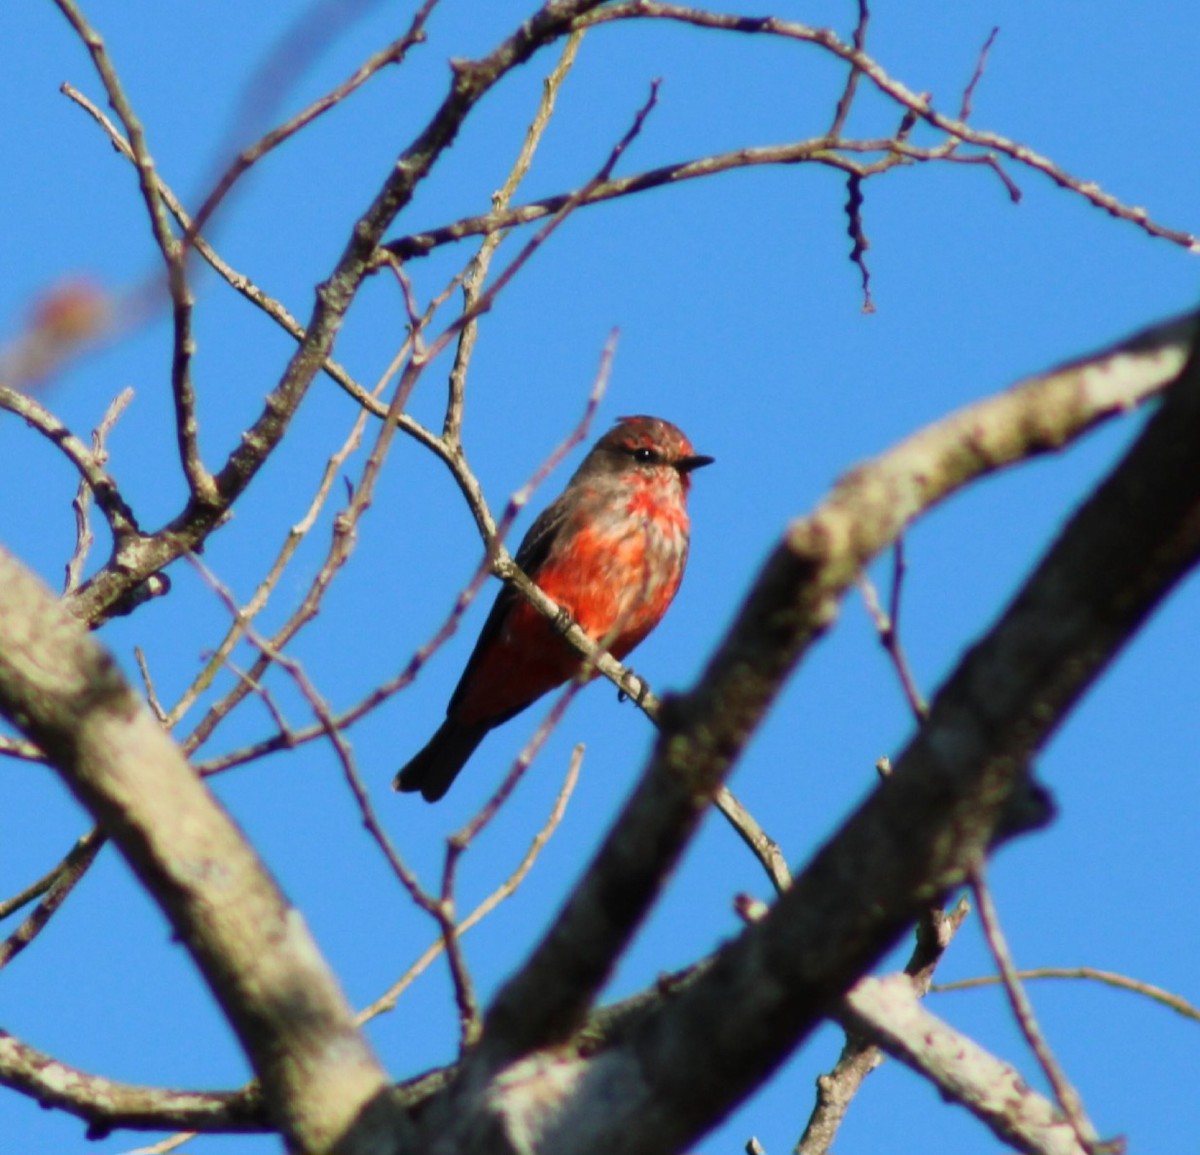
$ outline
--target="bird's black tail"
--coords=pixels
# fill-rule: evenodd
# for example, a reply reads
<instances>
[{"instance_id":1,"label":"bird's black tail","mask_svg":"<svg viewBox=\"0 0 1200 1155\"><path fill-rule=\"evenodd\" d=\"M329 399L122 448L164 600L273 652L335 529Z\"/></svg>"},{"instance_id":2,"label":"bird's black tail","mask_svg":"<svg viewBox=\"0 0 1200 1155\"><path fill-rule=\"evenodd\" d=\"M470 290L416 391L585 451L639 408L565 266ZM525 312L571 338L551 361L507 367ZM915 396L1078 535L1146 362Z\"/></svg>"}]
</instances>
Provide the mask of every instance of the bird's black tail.
<instances>
[{"instance_id":1,"label":"bird's black tail","mask_svg":"<svg viewBox=\"0 0 1200 1155\"><path fill-rule=\"evenodd\" d=\"M409 761L397 774L393 782L393 789L404 792L420 792L427 802L435 802L443 796L492 726L464 725L448 717L426 746Z\"/></svg>"}]
</instances>

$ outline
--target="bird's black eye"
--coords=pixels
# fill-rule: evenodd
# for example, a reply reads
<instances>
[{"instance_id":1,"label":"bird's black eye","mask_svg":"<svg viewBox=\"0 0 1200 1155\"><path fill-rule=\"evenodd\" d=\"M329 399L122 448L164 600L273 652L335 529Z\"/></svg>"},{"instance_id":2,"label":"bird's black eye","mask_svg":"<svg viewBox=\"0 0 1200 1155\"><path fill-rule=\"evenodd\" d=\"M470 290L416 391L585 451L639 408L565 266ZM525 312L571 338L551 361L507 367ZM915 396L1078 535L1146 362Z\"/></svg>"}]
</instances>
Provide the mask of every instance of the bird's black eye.
<instances>
[{"instance_id":1,"label":"bird's black eye","mask_svg":"<svg viewBox=\"0 0 1200 1155\"><path fill-rule=\"evenodd\" d=\"M635 460L640 463L652 463L660 460L659 454L651 448L642 447L633 449L632 454Z\"/></svg>"}]
</instances>

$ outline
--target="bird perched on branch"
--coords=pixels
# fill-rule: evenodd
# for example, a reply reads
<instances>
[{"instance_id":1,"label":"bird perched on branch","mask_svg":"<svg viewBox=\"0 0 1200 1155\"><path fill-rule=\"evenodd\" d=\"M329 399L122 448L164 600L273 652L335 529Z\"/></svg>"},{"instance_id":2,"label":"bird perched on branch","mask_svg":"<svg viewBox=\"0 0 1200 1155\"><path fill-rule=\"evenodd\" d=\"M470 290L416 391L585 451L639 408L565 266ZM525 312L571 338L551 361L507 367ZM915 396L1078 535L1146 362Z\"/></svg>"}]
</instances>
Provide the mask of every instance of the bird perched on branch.
<instances>
[{"instance_id":1,"label":"bird perched on branch","mask_svg":"<svg viewBox=\"0 0 1200 1155\"><path fill-rule=\"evenodd\" d=\"M690 523L686 505L691 472L715 460L696 453L686 436L673 424L651 416L624 417L594 445L560 496L535 521L516 552L516 564L592 638L621 660L658 625L680 586L688 555ZM442 797L486 734L580 672L581 660L557 627L507 584L499 593L447 709L447 718L427 745L395 776L394 789L420 793L430 803Z\"/></svg>"}]
</instances>

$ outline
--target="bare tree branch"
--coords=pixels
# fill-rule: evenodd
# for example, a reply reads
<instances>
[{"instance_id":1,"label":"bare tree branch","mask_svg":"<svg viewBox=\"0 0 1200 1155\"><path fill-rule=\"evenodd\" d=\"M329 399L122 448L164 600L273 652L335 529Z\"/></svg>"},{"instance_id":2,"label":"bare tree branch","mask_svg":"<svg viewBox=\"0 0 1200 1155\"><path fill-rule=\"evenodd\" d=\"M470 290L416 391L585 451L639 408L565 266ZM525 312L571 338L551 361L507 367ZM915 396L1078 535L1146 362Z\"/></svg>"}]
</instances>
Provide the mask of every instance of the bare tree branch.
<instances>
[{"instance_id":1,"label":"bare tree branch","mask_svg":"<svg viewBox=\"0 0 1200 1155\"><path fill-rule=\"evenodd\" d=\"M1076 362L930 426L875 462L849 473L815 515L794 524L767 564L696 692L660 711L661 734L655 760L555 925L524 969L503 990L489 1013L491 1035L520 1054L571 1031L653 899L736 757L796 661L834 619L840 599L866 563L897 537L911 519L977 476L1062 444L1068 428L1078 430L1129 405L1129 386L1168 367L1176 373L1187 352L1196 321L1189 315L1089 360ZM605 896L624 894L618 918ZM574 984L556 989L554 976L571 974Z\"/></svg>"},{"instance_id":2,"label":"bare tree branch","mask_svg":"<svg viewBox=\"0 0 1200 1155\"><path fill-rule=\"evenodd\" d=\"M1200 365L1192 361L1124 460L1073 519L997 626L967 656L932 703L930 718L874 794L819 853L767 916L720 953L711 969L633 1036L626 1047L585 1068L549 1056L582 1025L590 1001L645 912L724 775L807 645L830 621L837 599L881 543L880 529L905 511L884 479L910 448L856 472L816 514L791 526L696 689L663 711L663 731L647 773L546 937L488 1010L483 1039L449 1093L421 1119L444 1143L469 1142L481 1126L498 1142L537 1132L549 1151L568 1135L588 1134L588 1149L619 1153L681 1148L750 1092L814 1026L832 1000L883 953L923 907L960 883L991 844L1047 820L1048 804L1028 777L1030 759L1146 616L1200 557L1200 474L1190 466L1200 448ZM922 491L961 482L952 438L946 438L941 473L926 455ZM499 1115L494 1098L481 1116L473 1094L495 1079L494 1095L510 1092ZM986 430L975 430L975 452L990 442Z\"/></svg>"},{"instance_id":3,"label":"bare tree branch","mask_svg":"<svg viewBox=\"0 0 1200 1155\"><path fill-rule=\"evenodd\" d=\"M426 23L439 0L424 0L404 34L363 62L346 80L252 144L241 150L219 179L190 224L186 226L185 244L192 244L231 189L250 168L269 153L348 98L386 66L403 64L410 48L424 41ZM336 11L346 5L330 4L315 17L298 25L276 49L271 60L263 66L255 83L249 85L236 123L244 123L248 114L256 110L257 93L277 98L279 86L275 81L277 73L285 67L289 76L298 74L297 57L309 56L328 41L330 19L343 14Z\"/></svg>"},{"instance_id":4,"label":"bare tree branch","mask_svg":"<svg viewBox=\"0 0 1200 1155\"><path fill-rule=\"evenodd\" d=\"M1200 1022L1200 1008L1180 996L1155 985L1115 972L1087 966L1081 967L1041 967L1018 971L1017 975L1023 981L1046 979L1089 980L1143 996L1195 1022ZM932 989L939 994L1001 984L1002 980L999 975L988 975L975 978L936 984Z\"/></svg>"},{"instance_id":5,"label":"bare tree branch","mask_svg":"<svg viewBox=\"0 0 1200 1155\"><path fill-rule=\"evenodd\" d=\"M117 542L137 536L140 532L135 516L123 497L115 480L104 468L105 463L46 408L27 394L0 385L0 407L16 414L58 448L75 468L94 496L97 506L104 515Z\"/></svg>"},{"instance_id":6,"label":"bare tree branch","mask_svg":"<svg viewBox=\"0 0 1200 1155\"><path fill-rule=\"evenodd\" d=\"M898 168L937 162L988 167L1015 201L1026 169L1154 236L1197 250L1196 237L1167 227L1017 141L968 125L993 38L985 43L953 117L894 79L866 50L870 3L859 0L852 38L792 21L719 13L657 0L547 0L496 49L477 60L452 60L449 91L390 167L371 205L353 224L306 325L223 261L202 233L241 173L420 42L437 0L414 0L406 31L331 92L241 153L191 219L156 172L145 133L82 0L54 0L89 51L119 124L76 94L133 166L165 270L127 299L126 325L172 304L174 436L189 495L157 532L143 532L106 470L101 437L90 451L44 408L17 391L0 389L0 402L56 445L80 474L76 546L61 604L0 549L0 711L27 740L0 737L0 753L49 761L100 823L51 874L0 905L0 917L39 903L0 947L0 967L37 936L109 837L171 920L249 1056L257 1078L241 1092L194 1092L131 1086L77 1071L0 1032L0 1082L87 1119L97 1134L113 1126L277 1130L296 1154L401 1155L411 1149L515 1155L681 1151L759 1085L823 1017L843 1022L849 1037L812 1150L827 1150L844 1104L885 1047L974 1112L1005 1141L1056 1155L1101 1149L1057 1069L1062 1114L983 1053L945 1072L938 1050L964 1043L916 1006L950 933L940 905L1000 841L1044 823L1051 805L1031 774L1031 761L1092 681L1200 555L1200 375L1193 349L1200 313L1174 319L950 416L846 475L819 508L788 526L703 676L688 693L657 700L642 680L571 626L565 638L583 657L581 680L604 671L660 728L643 779L531 957L483 1011L460 938L519 882L561 813L560 805L513 877L464 919L457 914L459 861L502 804L576 687L557 702L488 804L448 841L439 891L424 889L400 859L359 774L347 729L414 678L491 572L514 585L548 618L561 611L518 570L503 541L529 488L496 520L460 440L477 319L558 226L581 206L755 164L819 164L845 175L851 251L870 307L865 181ZM781 849L723 783L808 647L828 629L865 566L947 496L989 473L1063 447L1092 427L1160 393L1176 382L1129 454L1063 532L1018 597L925 707L896 638L901 554L889 613L867 587L868 604L918 715L918 731L885 781L794 879ZM366 825L441 937L397 988L440 952L448 957L459 1012L461 1061L393 1089L358 1028L398 990L356 1019L296 913L185 759L252 693L267 704L276 733L206 764L213 771L321 737L330 741ZM789 55L816 54L837 71L822 136L769 148L737 150L618 178L614 169L655 103L657 88L595 177L568 193L517 206L512 203L584 31L638 19L790 42ZM312 617L347 558L397 433L406 433L446 463L478 526L485 557L441 628L395 676L337 712L285 646ZM163 589L162 568L206 544L281 445L318 374L329 373L360 408L343 444L328 460L311 505L245 608L218 586L235 622L212 660L168 715L138 651L153 718L86 631ZM775 883L779 899L722 951L613 1008L594 1004L712 804L728 817ZM295 339L294 355L221 467L210 474L199 451L188 261L191 247ZM515 167L489 212L380 244L486 94L514 69L560 38L567 40ZM329 356L365 279L389 265L411 332L371 394ZM316 573L271 638L253 628L372 417L382 421ZM475 234L484 237L477 259L425 306L402 260ZM403 412L426 367L458 339L440 437ZM916 919L919 937L907 980L852 985ZM0 359L36 377L63 364L68 346L37 330ZM114 534L112 558L81 585L90 539L86 503L92 491ZM167 734L225 667L238 678L178 748ZM108 295L84 291L76 344L114 327ZM289 673L316 721L294 729L270 667ZM890 136L843 138L865 99L883 105ZM280 49L241 103L260 115L279 85ZM509 228L541 221L496 278L488 263ZM311 32L335 5L320 0L291 43L315 52ZM456 317L440 313L458 283L467 299ZM234 665L244 642L258 651Z\"/></svg>"},{"instance_id":7,"label":"bare tree branch","mask_svg":"<svg viewBox=\"0 0 1200 1155\"><path fill-rule=\"evenodd\" d=\"M504 75L530 58L541 46L569 33L571 21L598 5L601 0L550 0L490 54L479 61L455 61L450 91L419 136L398 158L369 209L353 224L346 247L330 277L318 288L316 305L302 341L258 417L215 476L215 502L196 498L162 532L125 550L120 567L106 566L69 600L73 612L94 625L104 620L121 597L189 550L194 550L221 521L281 441L316 374L323 370L334 340L368 270L382 237L445 149L450 146L471 109Z\"/></svg>"},{"instance_id":8,"label":"bare tree branch","mask_svg":"<svg viewBox=\"0 0 1200 1155\"><path fill-rule=\"evenodd\" d=\"M375 1152L382 1134L400 1125L388 1105L386 1076L353 1023L353 1014L297 913L287 903L236 827L200 782L173 743L124 682L109 656L74 618L29 573L0 550L0 711L43 747L81 801L96 816L165 913L192 954L237 1033L260 1078L272 1121L303 1151Z\"/></svg>"},{"instance_id":9,"label":"bare tree branch","mask_svg":"<svg viewBox=\"0 0 1200 1155\"><path fill-rule=\"evenodd\" d=\"M30 1096L45 1108L60 1108L87 1121L89 1138L98 1140L117 1128L157 1130L182 1128L210 1131L262 1131L270 1128L260 1097L252 1092L192 1092L132 1085L92 1075L67 1065L0 1030L0 1083Z\"/></svg>"},{"instance_id":10,"label":"bare tree branch","mask_svg":"<svg viewBox=\"0 0 1200 1155\"><path fill-rule=\"evenodd\" d=\"M583 746L578 744L572 753L565 778L546 821L536 835L518 865L508 878L456 925L455 932L458 938L481 921L519 888L544 848L559 826L575 788L583 758ZM445 949L446 943L443 936L429 946L397 982L369 1006L359 1013L358 1022L366 1022L380 1014L394 1009L400 996L408 987Z\"/></svg>"},{"instance_id":11,"label":"bare tree branch","mask_svg":"<svg viewBox=\"0 0 1200 1155\"><path fill-rule=\"evenodd\" d=\"M970 867L969 875L972 891L975 896L986 940L995 960L1017 1024L1053 1090L1060 1110L1076 1137L1078 1144L1091 1155L1103 1149L1111 1149L1110 1144L1100 1142L1097 1132L1086 1111L1081 1097L1053 1053L1018 977L981 864L977 862Z\"/></svg>"},{"instance_id":12,"label":"bare tree branch","mask_svg":"<svg viewBox=\"0 0 1200 1155\"><path fill-rule=\"evenodd\" d=\"M478 336L478 318L473 314L486 281L492 259L504 236L498 231L487 234L471 263L463 282L464 311L473 317L462 328L449 381L446 414L443 425L443 440L450 445L460 447L467 370ZM541 140L552 118L559 92L574 63L583 34L576 31L568 37L558 63L544 82L542 97L513 166L501 189L493 197L493 212L508 208L517 189L527 174Z\"/></svg>"},{"instance_id":13,"label":"bare tree branch","mask_svg":"<svg viewBox=\"0 0 1200 1155\"><path fill-rule=\"evenodd\" d=\"M1147 226L1147 215L1063 174L1039 155L993 134L980 133L929 108L926 99L912 94L857 48L843 44L832 32L772 19L752 20L645 2L597 6L596 0L559 0L544 7L485 60L458 65L450 95L412 146L403 154L373 206L355 227L354 238L319 298L316 311L301 340L301 346L263 413L217 476L219 500L213 508L195 501L162 532L133 544L72 598L73 607L87 620L97 624L134 589L186 550L196 548L227 514L230 507L278 443L315 373L326 367L328 350L361 280L372 265L374 249L383 232L449 142L476 101L508 71L575 25L638 17L673 19L728 31L768 33L813 43L839 56L900 105L949 135L949 142L935 150L914 150L898 137L882 142L839 142L845 148L881 148L886 156L872 166L862 166L829 149L828 138L809 147L825 147L820 160L852 172L878 171L923 155L996 165L988 156L959 158L952 153L960 140L1002 154L1045 172L1103 208ZM1158 233L1191 245L1191 238L1155 227ZM453 468L452 454L447 447L433 446ZM586 190L587 199L598 193L599 184ZM500 227L492 222L478 232Z\"/></svg>"},{"instance_id":14,"label":"bare tree branch","mask_svg":"<svg viewBox=\"0 0 1200 1155\"><path fill-rule=\"evenodd\" d=\"M61 862L48 874L11 900L0 905L0 917L5 917L35 898L42 897L37 906L0 945L0 969L5 966L32 942L48 923L89 868L106 841L103 834L95 828L80 838Z\"/></svg>"},{"instance_id":15,"label":"bare tree branch","mask_svg":"<svg viewBox=\"0 0 1200 1155\"><path fill-rule=\"evenodd\" d=\"M296 341L304 341L305 329L284 306L246 276L228 264L202 236L192 235L192 246L219 276L248 301L262 311ZM377 417L383 417L387 409L370 392L357 382L339 362L329 356L322 367L322 371L360 405ZM91 116L102 128L118 153L133 162L133 153L126 139L108 117L80 91L67 82L60 87L62 92ZM155 173L157 186L168 209L186 233L194 234L193 221L169 186ZM402 414L396 418L405 431L427 447L437 451L437 439L409 416Z\"/></svg>"},{"instance_id":16,"label":"bare tree branch","mask_svg":"<svg viewBox=\"0 0 1200 1155\"><path fill-rule=\"evenodd\" d=\"M627 19L661 19L724 32L774 36L819 46L857 69L883 94L952 139L951 143L963 142L1004 155L1043 174L1059 186L1073 192L1117 218L1132 223L1151 236L1171 241L1194 252L1200 250L1200 237L1156 224L1144 208L1130 207L1095 184L1073 176L1045 156L1024 145L991 132L973 129L963 121L934 110L927 96L917 94L890 76L876 61L854 46L846 44L833 31L773 17L746 17L734 14L718 13L657 0L618 0L581 17L576 23L582 28Z\"/></svg>"},{"instance_id":17,"label":"bare tree branch","mask_svg":"<svg viewBox=\"0 0 1200 1155\"><path fill-rule=\"evenodd\" d=\"M863 979L848 993L842 1021L882 1043L891 1054L922 1075L930 1077L944 1094L963 1105L986 1124L1003 1142L1035 1155L1087 1155L1087 1149L1080 1144L1073 1129L1051 1101L1029 1088L1015 1068L993 1056L922 1006L905 975Z\"/></svg>"},{"instance_id":18,"label":"bare tree branch","mask_svg":"<svg viewBox=\"0 0 1200 1155\"><path fill-rule=\"evenodd\" d=\"M381 247L404 261L424 256L438 247L475 236L486 236L538 221L561 210L574 197L582 208L649 190L747 168L812 162L857 177L873 176L903 165L923 161L953 160L959 163L984 163L984 157L952 157L944 146L930 149L909 145L896 138L830 141L826 135L786 144L745 148L673 163L628 176L608 179L583 190L558 194L510 208L495 208L489 212L396 239ZM852 159L859 153L884 155L872 161ZM1006 181L1011 196L1013 185Z\"/></svg>"},{"instance_id":19,"label":"bare tree branch","mask_svg":"<svg viewBox=\"0 0 1200 1155\"><path fill-rule=\"evenodd\" d=\"M860 983L847 996L846 1002L833 1015L846 1031L846 1040L838 1060L831 1072L817 1078L817 1101L793 1155L825 1155L829 1150L854 1098L871 1072L883 1062L883 1050L894 1055L886 1020L877 1021L853 1002ZM918 920L915 946L903 972L909 994L914 999L923 998L930 988L933 974L969 911L967 901L962 900L948 913L940 908L926 909ZM951 1090L936 1079L937 1070L923 1069L944 1095Z\"/></svg>"},{"instance_id":20,"label":"bare tree branch","mask_svg":"<svg viewBox=\"0 0 1200 1155\"><path fill-rule=\"evenodd\" d=\"M102 38L90 24L74 0L54 0L58 7L77 33L90 54L110 102L125 128L155 241L163 258L174 321L171 379L176 411L176 431L181 464L193 501L210 507L219 500L212 475L207 471L200 456L191 363L195 343L192 332L193 298L187 275L186 250L171 231L170 216L160 194L144 130L125 93Z\"/></svg>"},{"instance_id":21,"label":"bare tree branch","mask_svg":"<svg viewBox=\"0 0 1200 1155\"><path fill-rule=\"evenodd\" d=\"M82 578L82 571L94 539L90 523L89 512L92 496L92 488L85 478L81 478L73 504L76 517L76 548L67 565L64 592L70 592L77 588ZM93 432L91 449L92 461L98 469L102 469L109 459L104 440L133 397L133 389L125 388L113 399L99 424Z\"/></svg>"}]
</instances>

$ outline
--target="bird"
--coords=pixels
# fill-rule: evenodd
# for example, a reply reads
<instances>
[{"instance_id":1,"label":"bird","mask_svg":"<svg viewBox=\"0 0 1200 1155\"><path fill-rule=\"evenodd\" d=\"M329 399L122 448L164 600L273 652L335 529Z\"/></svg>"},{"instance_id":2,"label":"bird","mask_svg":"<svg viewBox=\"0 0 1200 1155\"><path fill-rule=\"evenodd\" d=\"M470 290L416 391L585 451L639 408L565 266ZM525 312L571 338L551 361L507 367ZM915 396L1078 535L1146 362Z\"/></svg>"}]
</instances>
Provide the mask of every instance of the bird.
<instances>
[{"instance_id":1,"label":"bird","mask_svg":"<svg viewBox=\"0 0 1200 1155\"><path fill-rule=\"evenodd\" d=\"M515 562L587 635L621 661L659 624L680 586L689 552L690 526L687 504L692 472L716 460L698 453L678 426L656 416L624 416L593 445L559 497L536 518L517 550ZM514 588L507 584L498 594L448 705L444 721L427 744L395 775L394 790L420 793L428 803L441 799L487 734L581 672L581 659L562 637L562 627L541 614Z\"/></svg>"}]
</instances>

